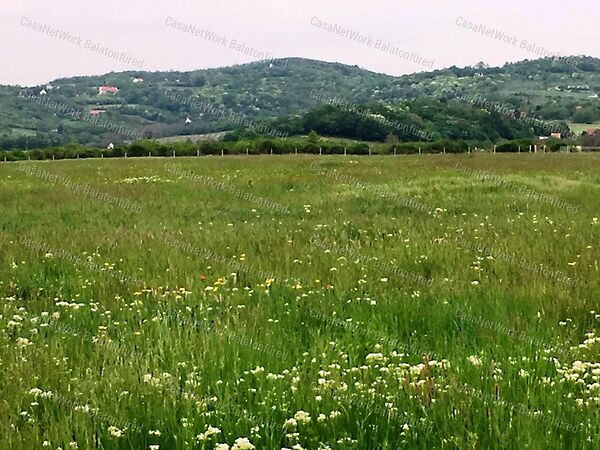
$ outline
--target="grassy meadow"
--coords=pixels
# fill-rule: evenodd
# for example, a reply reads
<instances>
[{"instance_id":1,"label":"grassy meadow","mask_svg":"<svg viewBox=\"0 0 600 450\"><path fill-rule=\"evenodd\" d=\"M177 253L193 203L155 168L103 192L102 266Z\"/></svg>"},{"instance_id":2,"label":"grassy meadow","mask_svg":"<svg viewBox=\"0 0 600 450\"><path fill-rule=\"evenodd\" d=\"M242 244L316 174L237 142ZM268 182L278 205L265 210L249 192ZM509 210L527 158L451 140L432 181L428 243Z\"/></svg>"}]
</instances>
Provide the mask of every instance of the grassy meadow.
<instances>
[{"instance_id":1,"label":"grassy meadow","mask_svg":"<svg viewBox=\"0 0 600 450\"><path fill-rule=\"evenodd\" d=\"M373 449L600 448L600 154L477 154L469 155L363 156L283 156L109 159L2 163L0 167L0 449Z\"/></svg>"}]
</instances>

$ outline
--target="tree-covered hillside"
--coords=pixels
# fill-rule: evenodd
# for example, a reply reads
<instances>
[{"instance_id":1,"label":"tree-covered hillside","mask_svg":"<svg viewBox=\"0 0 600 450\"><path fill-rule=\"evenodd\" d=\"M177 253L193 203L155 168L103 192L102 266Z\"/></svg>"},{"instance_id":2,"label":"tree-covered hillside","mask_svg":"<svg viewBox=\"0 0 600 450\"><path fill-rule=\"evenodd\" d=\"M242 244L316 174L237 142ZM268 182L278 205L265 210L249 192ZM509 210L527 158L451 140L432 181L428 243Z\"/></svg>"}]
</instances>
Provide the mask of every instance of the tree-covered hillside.
<instances>
[{"instance_id":1,"label":"tree-covered hillside","mask_svg":"<svg viewBox=\"0 0 600 450\"><path fill-rule=\"evenodd\" d=\"M491 140L537 134L549 134L548 130L514 118L502 111L514 111L540 120L591 123L599 120L600 62L597 58L582 57L557 61L546 59L521 62L493 68L480 64L475 67L446 69L397 77L374 73L354 66L295 58L270 63L260 62L223 68L186 72L135 72L113 73L95 77L79 77L56 80L45 85L26 88L7 86L0 87L0 148L31 148L75 142L105 146L138 138L196 134L253 127L257 123L277 124L282 132L304 132L308 129L350 137L385 139L391 132L401 140L423 139L417 129L434 138ZM115 86L119 92L99 94L99 86ZM403 123L404 129L395 129L390 124ZM356 114L361 106L369 112ZM335 112L326 104L335 104Z\"/></svg>"}]
</instances>

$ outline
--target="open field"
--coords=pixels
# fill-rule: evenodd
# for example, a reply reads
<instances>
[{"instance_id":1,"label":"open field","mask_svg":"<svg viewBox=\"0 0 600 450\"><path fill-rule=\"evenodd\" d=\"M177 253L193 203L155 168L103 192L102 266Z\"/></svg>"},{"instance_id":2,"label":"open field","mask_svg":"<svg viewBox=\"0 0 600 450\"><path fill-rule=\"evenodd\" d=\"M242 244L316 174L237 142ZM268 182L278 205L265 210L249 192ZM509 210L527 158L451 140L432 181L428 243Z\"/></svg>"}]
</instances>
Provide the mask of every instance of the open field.
<instances>
[{"instance_id":1,"label":"open field","mask_svg":"<svg viewBox=\"0 0 600 450\"><path fill-rule=\"evenodd\" d=\"M600 448L600 154L353 156L283 156L115 159L0 163L0 449L265 449Z\"/></svg>"},{"instance_id":2,"label":"open field","mask_svg":"<svg viewBox=\"0 0 600 450\"><path fill-rule=\"evenodd\" d=\"M592 123L568 123L569 127L576 135L580 135L590 129L600 129L600 122L596 122Z\"/></svg>"}]
</instances>

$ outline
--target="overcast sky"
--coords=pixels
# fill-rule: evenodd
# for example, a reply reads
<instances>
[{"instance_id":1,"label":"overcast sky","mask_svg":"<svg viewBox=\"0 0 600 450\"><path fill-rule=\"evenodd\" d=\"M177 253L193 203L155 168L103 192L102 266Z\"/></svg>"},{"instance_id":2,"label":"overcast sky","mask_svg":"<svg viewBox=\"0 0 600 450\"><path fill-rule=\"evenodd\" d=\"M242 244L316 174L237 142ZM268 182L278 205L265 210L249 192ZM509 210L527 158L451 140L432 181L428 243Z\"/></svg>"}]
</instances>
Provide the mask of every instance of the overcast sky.
<instances>
[{"instance_id":1,"label":"overcast sky","mask_svg":"<svg viewBox=\"0 0 600 450\"><path fill-rule=\"evenodd\" d=\"M105 0L94 2L75 0L2 0L0 16L0 84L34 85L67 76L104 74L111 71L140 70L190 70L253 62L261 52L268 57L295 56L356 65L373 71L396 75L456 65L463 66L483 61L491 65L501 65L508 61L538 58L542 48L549 52L565 55L583 54L600 57L600 0L561 1L555 0L451 0L370 0L366 1L316 0L287 1L283 0ZM337 26L336 30L328 31L328 25Z\"/></svg>"}]
</instances>

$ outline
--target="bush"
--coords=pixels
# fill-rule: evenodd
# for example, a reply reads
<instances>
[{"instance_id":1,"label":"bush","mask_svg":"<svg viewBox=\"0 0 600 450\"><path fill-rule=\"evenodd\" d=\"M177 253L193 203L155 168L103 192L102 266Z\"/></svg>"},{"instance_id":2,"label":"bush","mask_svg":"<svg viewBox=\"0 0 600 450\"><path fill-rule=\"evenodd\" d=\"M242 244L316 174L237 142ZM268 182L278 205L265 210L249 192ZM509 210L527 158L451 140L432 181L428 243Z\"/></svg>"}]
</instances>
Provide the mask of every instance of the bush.
<instances>
[{"instance_id":1,"label":"bush","mask_svg":"<svg viewBox=\"0 0 600 450\"><path fill-rule=\"evenodd\" d=\"M368 155L369 153L369 145L365 143L352 143L348 148L348 154L359 155Z\"/></svg>"}]
</instances>

